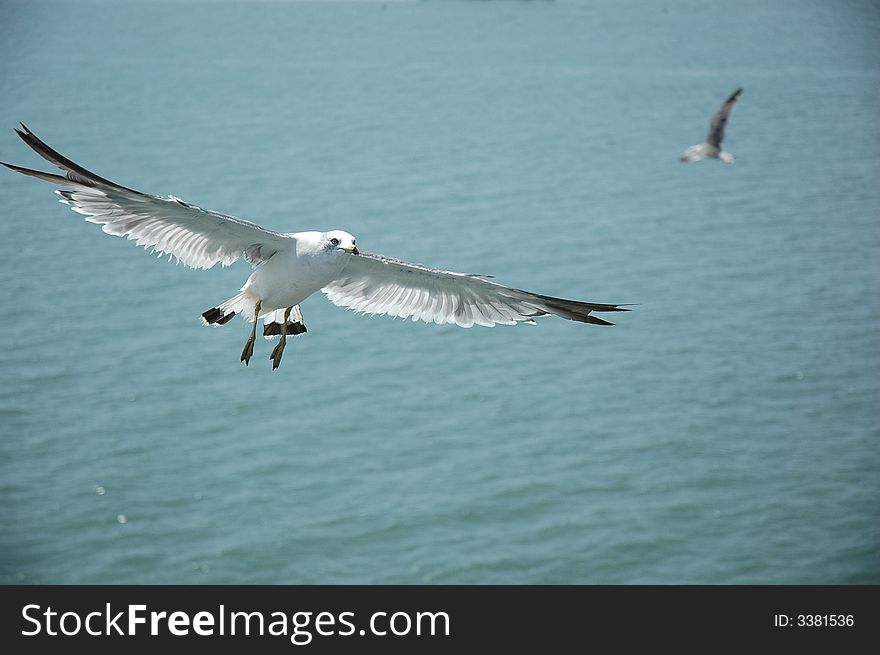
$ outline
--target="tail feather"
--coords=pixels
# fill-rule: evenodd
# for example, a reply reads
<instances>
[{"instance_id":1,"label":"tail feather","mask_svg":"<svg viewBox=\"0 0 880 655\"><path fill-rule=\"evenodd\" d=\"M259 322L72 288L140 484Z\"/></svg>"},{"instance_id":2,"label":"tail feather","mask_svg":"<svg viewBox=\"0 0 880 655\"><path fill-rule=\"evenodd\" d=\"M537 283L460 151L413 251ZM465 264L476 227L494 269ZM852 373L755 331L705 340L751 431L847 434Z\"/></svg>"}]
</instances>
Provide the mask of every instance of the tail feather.
<instances>
[{"instance_id":1,"label":"tail feather","mask_svg":"<svg viewBox=\"0 0 880 655\"><path fill-rule=\"evenodd\" d=\"M281 322L272 322L264 325L263 336L270 339L281 334ZM296 322L288 321L287 324L286 334L289 336L293 336L305 333L307 330L306 326L301 322Z\"/></svg>"},{"instance_id":2,"label":"tail feather","mask_svg":"<svg viewBox=\"0 0 880 655\"><path fill-rule=\"evenodd\" d=\"M202 318L206 325L223 325L234 317L236 313L234 311L224 315L220 308L212 308L202 313Z\"/></svg>"},{"instance_id":3,"label":"tail feather","mask_svg":"<svg viewBox=\"0 0 880 655\"><path fill-rule=\"evenodd\" d=\"M282 326L286 309L280 309L270 313L263 317L264 324L263 335L266 339L271 339L282 334ZM298 305L291 309L291 313L286 324L286 335L293 336L305 333L307 329L303 322L301 310Z\"/></svg>"},{"instance_id":4,"label":"tail feather","mask_svg":"<svg viewBox=\"0 0 880 655\"><path fill-rule=\"evenodd\" d=\"M241 313L242 308L244 304L244 293L240 292L217 307L209 309L202 313L201 317L204 324L207 325L218 326L223 325L232 319L237 313Z\"/></svg>"}]
</instances>

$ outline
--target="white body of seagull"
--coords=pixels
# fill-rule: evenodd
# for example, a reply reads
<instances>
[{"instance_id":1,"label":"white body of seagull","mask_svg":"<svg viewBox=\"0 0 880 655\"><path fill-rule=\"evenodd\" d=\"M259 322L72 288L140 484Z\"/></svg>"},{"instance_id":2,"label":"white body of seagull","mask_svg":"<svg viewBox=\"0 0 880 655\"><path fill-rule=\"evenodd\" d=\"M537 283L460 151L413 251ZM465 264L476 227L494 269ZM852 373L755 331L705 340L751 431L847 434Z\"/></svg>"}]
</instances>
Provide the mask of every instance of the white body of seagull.
<instances>
[{"instance_id":1,"label":"white body of seagull","mask_svg":"<svg viewBox=\"0 0 880 655\"><path fill-rule=\"evenodd\" d=\"M238 314L254 324L240 359L247 365L253 353L258 319L264 320L263 336L281 338L270 356L274 369L278 367L288 336L306 332L299 304L319 290L334 304L372 315L384 315L458 326L533 323L535 317L551 314L582 323L613 325L591 313L629 311L618 305L573 301L532 293L500 285L481 276L434 269L358 250L353 236L345 231L279 233L228 215L196 207L173 196L161 197L141 193L98 176L51 149L23 125L16 132L35 152L67 174L63 176L4 163L10 169L60 185L61 201L109 234L123 236L152 251L167 254L190 267L208 269L219 263L228 266L243 256L255 269L236 295L201 314L204 324L220 326Z\"/></svg>"},{"instance_id":2,"label":"white body of seagull","mask_svg":"<svg viewBox=\"0 0 880 655\"><path fill-rule=\"evenodd\" d=\"M715 158L729 164L734 163L735 159L734 155L723 150L721 145L724 137L725 128L730 114L734 107L738 97L743 89L739 88L732 93L721 107L713 116L706 142L689 147L680 156L681 161L685 162L698 161L705 158Z\"/></svg>"}]
</instances>

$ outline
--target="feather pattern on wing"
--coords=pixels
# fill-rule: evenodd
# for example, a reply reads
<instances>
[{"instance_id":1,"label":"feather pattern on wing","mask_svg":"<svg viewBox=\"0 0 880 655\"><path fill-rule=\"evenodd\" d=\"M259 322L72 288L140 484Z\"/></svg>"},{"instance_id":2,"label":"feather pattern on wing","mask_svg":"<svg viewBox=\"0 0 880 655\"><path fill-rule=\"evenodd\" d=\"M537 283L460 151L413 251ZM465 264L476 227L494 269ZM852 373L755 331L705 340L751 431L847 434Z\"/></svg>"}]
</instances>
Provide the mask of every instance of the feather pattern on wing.
<instances>
[{"instance_id":1,"label":"feather pattern on wing","mask_svg":"<svg viewBox=\"0 0 880 655\"><path fill-rule=\"evenodd\" d=\"M254 266L264 262L280 249L290 245L289 237L235 217L197 207L172 196L162 197L145 194L117 184L94 174L61 155L44 143L22 124L22 130L15 130L23 141L42 157L65 171L66 177L9 164L4 165L18 172L67 187L58 191L64 202L88 221L102 225L103 231L112 235L123 236L152 251L170 255L189 267L207 269L218 263L227 266L243 256Z\"/></svg>"},{"instance_id":2,"label":"feather pattern on wing","mask_svg":"<svg viewBox=\"0 0 880 655\"><path fill-rule=\"evenodd\" d=\"M495 283L483 276L434 269L379 255L363 253L350 258L339 277L322 290L332 303L372 315L385 315L429 323L454 324L467 328L474 325L491 326L498 324L534 323L534 317L552 314L571 320L602 325L612 324L593 316L591 312L629 311L617 305L573 301L536 294Z\"/></svg>"}]
</instances>

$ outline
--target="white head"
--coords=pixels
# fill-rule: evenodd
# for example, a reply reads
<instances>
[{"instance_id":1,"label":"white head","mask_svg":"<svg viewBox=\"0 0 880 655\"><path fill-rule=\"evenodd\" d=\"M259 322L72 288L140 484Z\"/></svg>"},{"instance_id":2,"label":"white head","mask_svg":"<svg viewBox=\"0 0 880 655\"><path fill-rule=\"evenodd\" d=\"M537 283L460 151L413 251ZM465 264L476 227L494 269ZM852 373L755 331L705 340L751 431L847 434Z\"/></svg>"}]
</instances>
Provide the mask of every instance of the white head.
<instances>
[{"instance_id":1,"label":"white head","mask_svg":"<svg viewBox=\"0 0 880 655\"><path fill-rule=\"evenodd\" d=\"M333 230L322 234L322 245L328 252L339 251L350 254L358 255L360 252L356 246L355 238L350 234L344 231L338 230Z\"/></svg>"}]
</instances>

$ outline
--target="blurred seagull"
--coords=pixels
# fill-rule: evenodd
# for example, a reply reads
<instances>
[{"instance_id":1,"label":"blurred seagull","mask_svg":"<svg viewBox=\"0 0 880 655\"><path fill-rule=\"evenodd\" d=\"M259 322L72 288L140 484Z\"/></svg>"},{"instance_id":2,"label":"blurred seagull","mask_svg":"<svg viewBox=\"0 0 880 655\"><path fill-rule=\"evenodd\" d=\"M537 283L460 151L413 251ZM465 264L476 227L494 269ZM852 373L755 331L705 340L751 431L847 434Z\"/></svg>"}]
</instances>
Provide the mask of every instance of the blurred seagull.
<instances>
[{"instance_id":1,"label":"blurred seagull","mask_svg":"<svg viewBox=\"0 0 880 655\"><path fill-rule=\"evenodd\" d=\"M723 140L725 127L730 114L737 100L743 89L739 88L733 92L721 107L714 115L712 119L709 132L706 138L706 142L689 147L680 156L681 161L698 161L706 157L719 159L725 163L732 164L735 160L734 155L721 149L721 144Z\"/></svg>"},{"instance_id":2,"label":"blurred seagull","mask_svg":"<svg viewBox=\"0 0 880 655\"><path fill-rule=\"evenodd\" d=\"M279 366L288 336L306 332L299 304L320 289L334 304L364 313L461 326L533 323L535 317L552 314L574 321L599 325L614 325L591 313L629 311L620 305L573 301L541 295L497 284L482 276L434 269L379 255L360 252L352 235L342 230L279 233L235 217L199 208L176 197L147 195L100 177L54 151L21 123L20 138L38 154L67 173L63 176L3 163L12 170L66 187L57 191L67 205L109 234L126 237L160 255L165 254L192 268L209 269L219 262L226 267L243 256L255 270L235 296L201 314L204 325L221 326L239 314L254 325L240 358L247 366L253 354L258 320L263 319L263 337L281 337L270 356L273 370Z\"/></svg>"}]
</instances>

